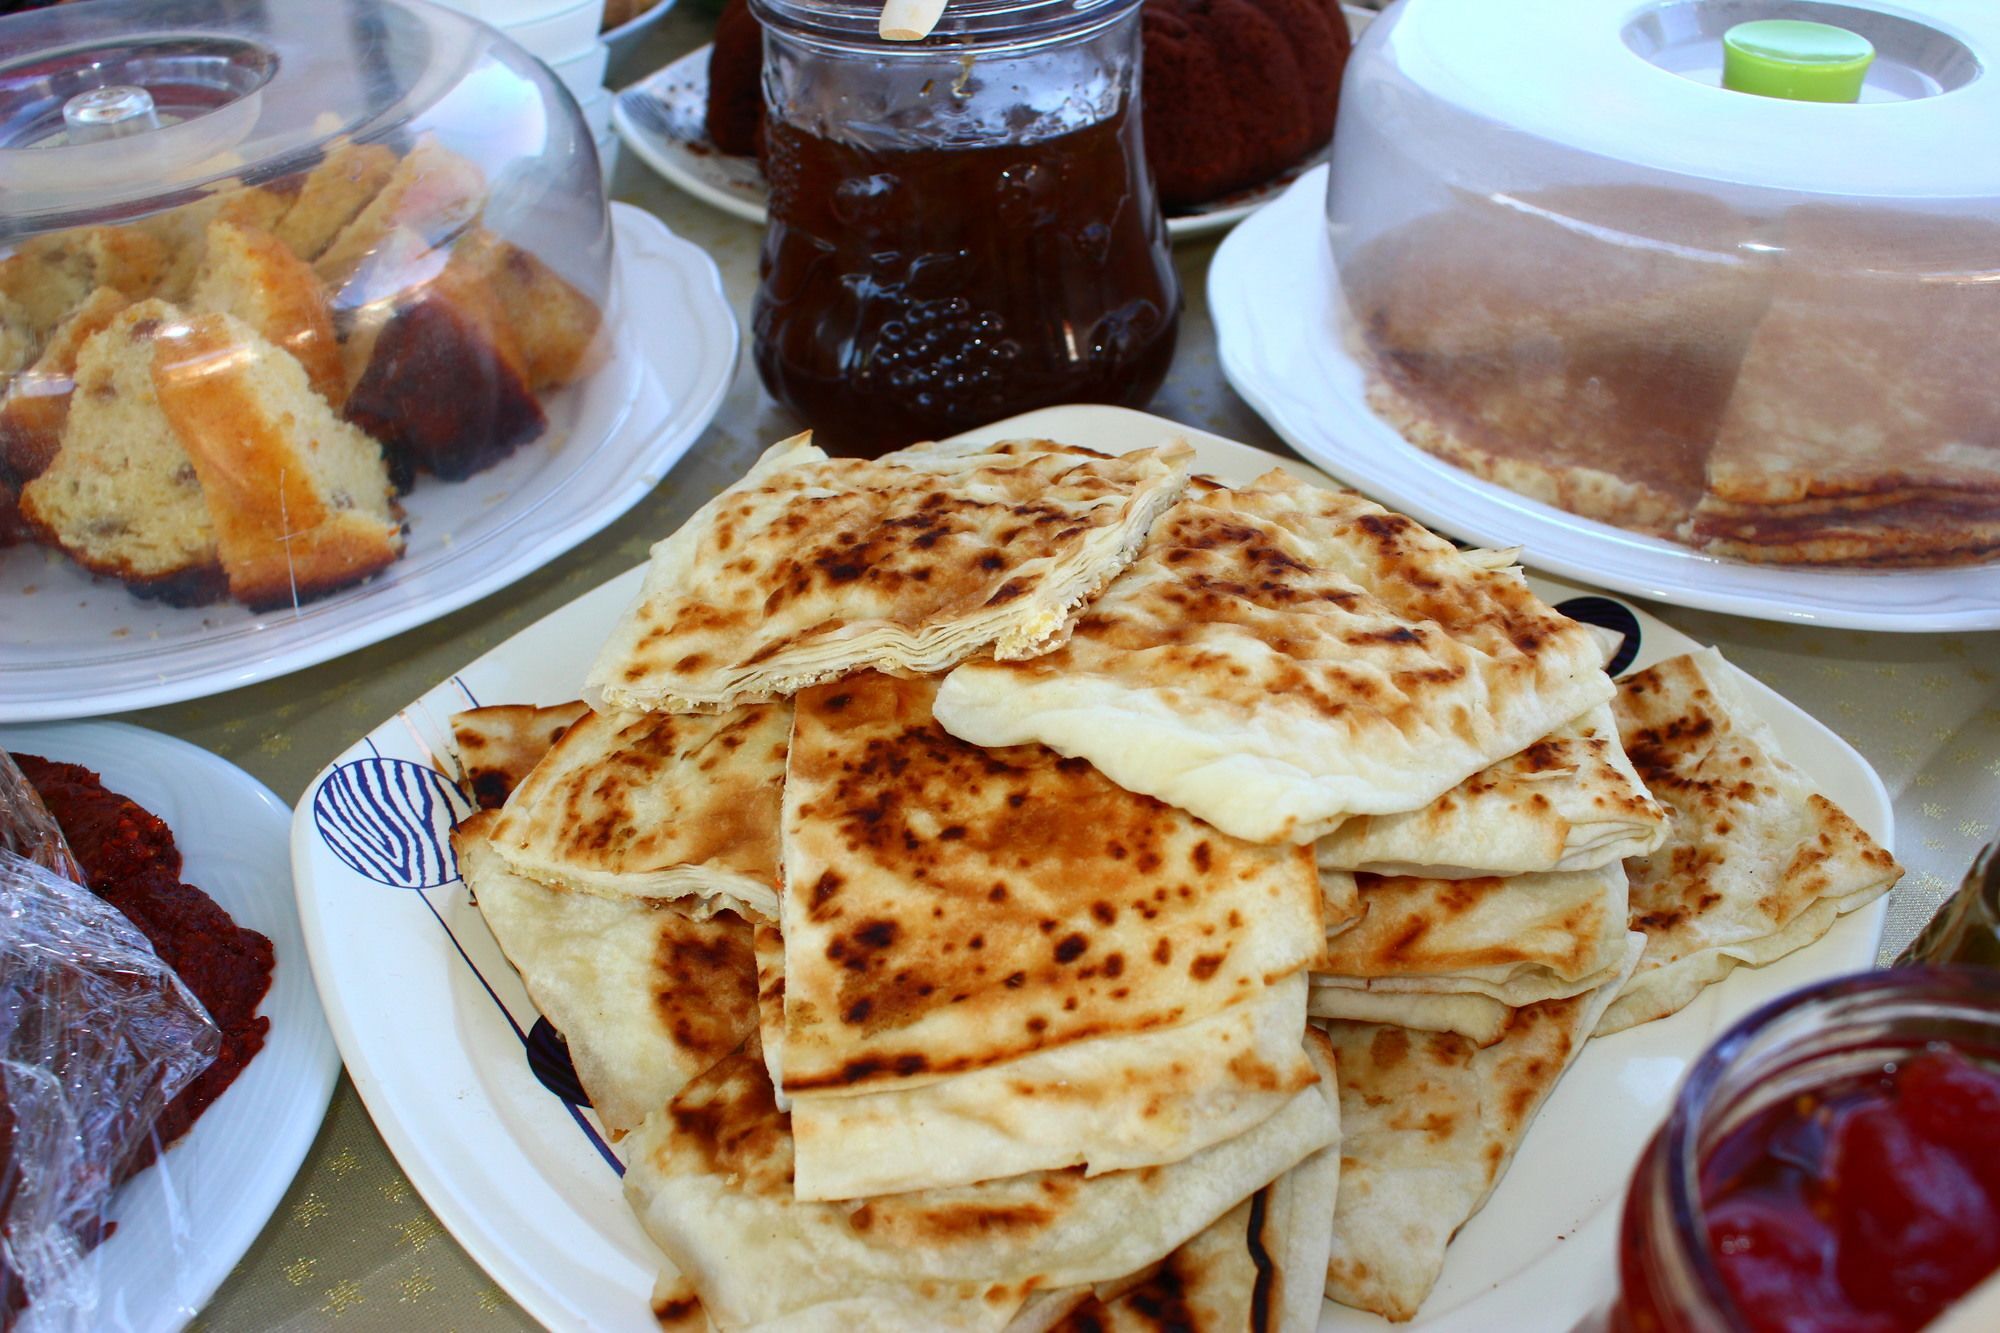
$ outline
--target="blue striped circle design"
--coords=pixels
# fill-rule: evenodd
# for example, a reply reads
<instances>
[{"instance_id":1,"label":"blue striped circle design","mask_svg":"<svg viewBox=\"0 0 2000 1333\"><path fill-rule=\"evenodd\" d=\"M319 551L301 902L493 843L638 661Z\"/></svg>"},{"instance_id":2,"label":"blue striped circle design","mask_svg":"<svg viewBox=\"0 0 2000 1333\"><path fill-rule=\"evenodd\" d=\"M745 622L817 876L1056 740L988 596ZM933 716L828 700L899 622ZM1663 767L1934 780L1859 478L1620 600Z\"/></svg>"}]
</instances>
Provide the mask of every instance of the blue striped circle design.
<instances>
[{"instance_id":1,"label":"blue striped circle design","mask_svg":"<svg viewBox=\"0 0 2000 1333\"><path fill-rule=\"evenodd\" d=\"M323 780L313 799L314 824L330 852L362 877L392 887L420 890L453 882L460 877L448 837L461 816L471 809L457 789L438 771L408 760L373 758L340 764Z\"/></svg>"}]
</instances>

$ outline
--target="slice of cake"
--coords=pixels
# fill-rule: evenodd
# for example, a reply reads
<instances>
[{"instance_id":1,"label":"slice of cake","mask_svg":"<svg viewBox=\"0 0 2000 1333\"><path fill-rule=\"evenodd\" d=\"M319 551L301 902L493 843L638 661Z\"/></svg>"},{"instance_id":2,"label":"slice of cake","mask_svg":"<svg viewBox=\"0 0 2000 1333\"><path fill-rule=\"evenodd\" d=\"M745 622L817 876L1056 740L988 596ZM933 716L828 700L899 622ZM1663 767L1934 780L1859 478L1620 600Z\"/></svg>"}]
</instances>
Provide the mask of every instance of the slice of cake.
<instances>
[{"instance_id":1,"label":"slice of cake","mask_svg":"<svg viewBox=\"0 0 2000 1333\"><path fill-rule=\"evenodd\" d=\"M490 287L520 348L531 388L540 393L569 383L583 371L603 319L597 304L529 252L480 226L463 236L452 250L451 262Z\"/></svg>"},{"instance_id":2,"label":"slice of cake","mask_svg":"<svg viewBox=\"0 0 2000 1333\"><path fill-rule=\"evenodd\" d=\"M483 175L473 163L430 140L423 140L398 162L380 189L314 260L319 275L331 287L337 289L397 230L413 231L432 247L445 245L476 221L487 190Z\"/></svg>"},{"instance_id":3,"label":"slice of cake","mask_svg":"<svg viewBox=\"0 0 2000 1333\"><path fill-rule=\"evenodd\" d=\"M68 415L78 358L85 342L108 325L131 301L111 287L98 287L51 334L32 363L12 380L0 402L0 477L8 477L18 485L44 472L60 446L61 433Z\"/></svg>"},{"instance_id":4,"label":"slice of cake","mask_svg":"<svg viewBox=\"0 0 2000 1333\"><path fill-rule=\"evenodd\" d=\"M85 341L77 357L74 392L56 456L45 471L21 490L21 513L42 540L63 550L86 569L124 581L138 592L180 605L217 599L225 589L214 530L196 469L161 409L153 382L154 342L183 323L181 311L163 301L148 300L122 310L107 327Z\"/></svg>"},{"instance_id":5,"label":"slice of cake","mask_svg":"<svg viewBox=\"0 0 2000 1333\"><path fill-rule=\"evenodd\" d=\"M127 229L154 241L166 256L155 281L147 293L184 305L189 300L204 256L209 229L219 221L266 232L272 230L292 206L294 191L280 183L267 187L227 183L187 205L137 221Z\"/></svg>"},{"instance_id":6,"label":"slice of cake","mask_svg":"<svg viewBox=\"0 0 2000 1333\"><path fill-rule=\"evenodd\" d=\"M310 266L269 233L219 218L207 228L205 250L193 288L190 305L197 312L230 314L242 320L267 341L285 350L304 367L313 389L337 410L345 403L346 386L327 293Z\"/></svg>"},{"instance_id":7,"label":"slice of cake","mask_svg":"<svg viewBox=\"0 0 2000 1333\"><path fill-rule=\"evenodd\" d=\"M76 228L30 238L0 262L0 295L14 304L33 343L37 346L98 287L109 286L136 300L157 295L171 268L172 258L163 240L142 226Z\"/></svg>"},{"instance_id":8,"label":"slice of cake","mask_svg":"<svg viewBox=\"0 0 2000 1333\"><path fill-rule=\"evenodd\" d=\"M200 480L231 596L257 610L292 604L356 583L397 559L404 544L382 451L373 439L340 418L312 388L304 367L244 322L224 313L194 315L160 342L150 371L159 403Z\"/></svg>"},{"instance_id":9,"label":"slice of cake","mask_svg":"<svg viewBox=\"0 0 2000 1333\"><path fill-rule=\"evenodd\" d=\"M20 303L0 291L0 382L14 374L28 364L35 356L35 341L26 310Z\"/></svg>"},{"instance_id":10,"label":"slice of cake","mask_svg":"<svg viewBox=\"0 0 2000 1333\"><path fill-rule=\"evenodd\" d=\"M401 228L385 237L336 297L336 307L348 325L342 350L352 384L346 406L347 417L382 442L400 485L421 471L457 481L491 466L546 429L546 419L531 386L529 364L495 287L446 251L429 247L416 231Z\"/></svg>"},{"instance_id":11,"label":"slice of cake","mask_svg":"<svg viewBox=\"0 0 2000 1333\"><path fill-rule=\"evenodd\" d=\"M395 168L397 156L384 144L346 144L334 148L305 176L294 203L272 233L302 259L316 260L338 234L378 193Z\"/></svg>"}]
</instances>

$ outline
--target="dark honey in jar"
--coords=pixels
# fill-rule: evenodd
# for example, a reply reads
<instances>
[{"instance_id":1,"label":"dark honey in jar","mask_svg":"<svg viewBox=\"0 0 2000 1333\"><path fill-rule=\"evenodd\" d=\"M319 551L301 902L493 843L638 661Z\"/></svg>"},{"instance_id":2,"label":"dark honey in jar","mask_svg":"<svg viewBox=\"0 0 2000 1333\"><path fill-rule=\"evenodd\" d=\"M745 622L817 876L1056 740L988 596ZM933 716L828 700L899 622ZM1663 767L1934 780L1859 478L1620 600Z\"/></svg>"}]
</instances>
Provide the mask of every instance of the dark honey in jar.
<instances>
[{"instance_id":1,"label":"dark honey in jar","mask_svg":"<svg viewBox=\"0 0 2000 1333\"><path fill-rule=\"evenodd\" d=\"M874 37L875 8L758 1L766 27L766 162L772 201L753 320L757 363L765 385L835 451L873 454L1066 401L1144 405L1161 384L1171 359L1182 299L1141 142L1137 109L1138 5L1127 0L1081 5L970 0L950 6L936 36L921 44L889 44Z\"/></svg>"}]
</instances>

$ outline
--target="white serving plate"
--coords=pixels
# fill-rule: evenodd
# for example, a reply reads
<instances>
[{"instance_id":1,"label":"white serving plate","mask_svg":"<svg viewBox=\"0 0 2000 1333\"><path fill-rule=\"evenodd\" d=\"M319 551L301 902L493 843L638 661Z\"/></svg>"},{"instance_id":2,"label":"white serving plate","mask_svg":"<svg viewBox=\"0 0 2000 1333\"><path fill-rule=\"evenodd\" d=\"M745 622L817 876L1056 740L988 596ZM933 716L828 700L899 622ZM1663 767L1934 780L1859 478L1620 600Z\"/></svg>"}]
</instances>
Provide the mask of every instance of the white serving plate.
<instances>
[{"instance_id":1,"label":"white serving plate","mask_svg":"<svg viewBox=\"0 0 2000 1333\"><path fill-rule=\"evenodd\" d=\"M467 807L438 772L448 752L448 715L476 703L565 701L577 697L589 660L639 586L643 570L631 570L540 621L438 685L340 756L310 786L293 819L292 848L302 918L326 1010L355 1085L405 1172L465 1249L532 1315L555 1329L649 1330L654 1253L622 1200L614 1155L590 1118L543 1089L524 1056L536 1013L457 877L446 834ZM1760 1002L1819 977L1870 967L1884 912L1880 902L1842 919L1822 942L1760 971L1741 971L1675 1016L1592 1044L1553 1094L1492 1201L1452 1248L1440 1283L1413 1329L1565 1329L1612 1290L1614 1218L1632 1165L1688 1064L1728 1024ZM1153 444L1170 432L1191 440L1203 468L1238 482L1277 466L1325 484L1310 467L1142 414L1112 407L1049 408L970 433L971 437L1047 436L1113 453ZM1791 758L1885 845L1893 816L1887 794L1866 762L1828 729L1748 676L1744 681ZM1604 619L1630 618L1639 666L1698 645L1644 611L1565 584L1535 579L1538 590L1557 602L1590 596ZM1324 1330L1387 1327L1374 1317L1328 1305ZM356 856L356 832L380 852ZM348 850L337 853L321 828L330 827Z\"/></svg>"},{"instance_id":2,"label":"white serving plate","mask_svg":"<svg viewBox=\"0 0 2000 1333\"><path fill-rule=\"evenodd\" d=\"M184 856L183 880L204 890L240 924L270 937L276 957L272 983L259 1011L271 1022L264 1047L178 1144L118 1190L111 1212L118 1229L87 1258L99 1278L99 1309L86 1326L123 1333L169 1333L182 1327L206 1302L254 1241L286 1192L321 1125L340 1064L311 981L287 864L287 807L261 783L233 764L186 742L119 722L89 722L0 727L0 748L84 765L98 772L108 788L132 798L168 823ZM37 1333L43 1325L31 1306L20 1333ZM170 1223L174 1207L180 1212L181 1233Z\"/></svg>"},{"instance_id":3,"label":"white serving plate","mask_svg":"<svg viewBox=\"0 0 2000 1333\"><path fill-rule=\"evenodd\" d=\"M533 571L597 532L651 491L712 420L735 369L740 337L712 259L639 209L613 205L616 259L609 316L612 356L589 380L548 400L550 432L491 469L457 484L425 477L405 499L409 552L378 579L297 609L256 614L234 604L175 609L135 597L118 583L95 580L50 553L31 548L0 549L0 721L42 720L122 711L210 695L314 665L442 616Z\"/></svg>"},{"instance_id":4,"label":"white serving plate","mask_svg":"<svg viewBox=\"0 0 2000 1333\"><path fill-rule=\"evenodd\" d=\"M612 120L623 141L651 168L680 189L723 211L762 225L767 219L768 188L757 159L724 154L709 140L705 124L710 46L705 46L680 58L618 94ZM1177 241L1221 234L1278 195L1295 179L1330 159L1331 143L1269 181L1196 207L1191 212L1166 218L1168 234ZM1346 9L1350 32L1358 39L1374 16L1372 10Z\"/></svg>"},{"instance_id":5,"label":"white serving plate","mask_svg":"<svg viewBox=\"0 0 2000 1333\"><path fill-rule=\"evenodd\" d=\"M2000 628L2000 569L1991 565L1929 570L1855 570L1762 566L1719 559L1686 547L1569 514L1473 476L1409 444L1365 403L1365 371L1347 349L1338 324L1337 281L1324 216L1327 169L1314 169L1241 226L1219 249L1209 270L1208 293L1224 371L1231 384L1288 443L1347 483L1443 532L1478 544L1521 545L1525 565L1667 603L1779 621L1880 631L1939 632Z\"/></svg>"}]
</instances>

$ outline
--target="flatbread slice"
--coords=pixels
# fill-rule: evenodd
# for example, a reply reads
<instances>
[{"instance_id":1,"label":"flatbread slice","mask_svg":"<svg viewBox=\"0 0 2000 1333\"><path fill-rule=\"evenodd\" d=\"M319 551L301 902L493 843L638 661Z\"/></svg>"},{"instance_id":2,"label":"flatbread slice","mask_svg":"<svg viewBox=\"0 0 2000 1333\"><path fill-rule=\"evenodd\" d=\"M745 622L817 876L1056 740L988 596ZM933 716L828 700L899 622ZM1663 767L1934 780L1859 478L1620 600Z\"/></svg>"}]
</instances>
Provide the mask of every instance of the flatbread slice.
<instances>
[{"instance_id":1,"label":"flatbread slice","mask_svg":"<svg viewBox=\"0 0 2000 1333\"><path fill-rule=\"evenodd\" d=\"M449 719L462 790L482 809L498 809L566 730L590 710L581 701L549 706L512 704L478 707L453 714Z\"/></svg>"},{"instance_id":2,"label":"flatbread slice","mask_svg":"<svg viewBox=\"0 0 2000 1333\"><path fill-rule=\"evenodd\" d=\"M1712 550L1742 558L1795 562L1925 563L1976 557L2000 545L2000 389L1990 371L1991 330L2000 319L2000 227L1987 219L1817 205L1787 213L1772 299L1749 344L1707 465L1708 495L1694 514L1693 533Z\"/></svg>"},{"instance_id":3,"label":"flatbread slice","mask_svg":"<svg viewBox=\"0 0 2000 1333\"><path fill-rule=\"evenodd\" d=\"M1447 207L1384 230L1342 261L1356 356L1369 370L1369 407L1411 443L1486 480L1575 514L1669 537L1703 494L1703 464L1771 280L1757 222L1704 194L1629 186L1562 186L1518 193L1456 192Z\"/></svg>"},{"instance_id":4,"label":"flatbread slice","mask_svg":"<svg viewBox=\"0 0 2000 1333\"><path fill-rule=\"evenodd\" d=\"M1589 871L1456 880L1357 875L1364 912L1359 921L1331 936L1313 969L1320 985L1387 991L1477 993L1513 1006L1596 988L1625 955L1628 910L1625 868L1615 864Z\"/></svg>"},{"instance_id":5,"label":"flatbread slice","mask_svg":"<svg viewBox=\"0 0 2000 1333\"><path fill-rule=\"evenodd\" d=\"M755 924L753 932L753 949L756 969L759 1034L768 1073L778 1109L789 1112L792 1108L789 1096L783 1091L782 1064L783 1057L785 980L783 967L784 949L782 937L777 927L760 921Z\"/></svg>"},{"instance_id":6,"label":"flatbread slice","mask_svg":"<svg viewBox=\"0 0 2000 1333\"><path fill-rule=\"evenodd\" d=\"M1438 993L1372 990L1332 985L1313 985L1308 998L1308 1014L1314 1018L1385 1024L1431 1032L1456 1033L1482 1048L1500 1039L1511 1022L1514 1008L1487 996L1470 992Z\"/></svg>"},{"instance_id":7,"label":"flatbread slice","mask_svg":"<svg viewBox=\"0 0 2000 1333\"><path fill-rule=\"evenodd\" d=\"M1464 878L1589 870L1653 850L1666 835L1666 814L1648 794L1623 751L1609 707L1602 704L1516 754L1476 774L1420 810L1398 815L1355 816L1319 839L1315 853L1322 868L1438 878Z\"/></svg>"},{"instance_id":8,"label":"flatbread slice","mask_svg":"<svg viewBox=\"0 0 2000 1333\"><path fill-rule=\"evenodd\" d=\"M1704 493L1704 465L1733 380L1735 361L1728 353L1695 358L1663 352L1634 329L1610 342L1571 347L1523 345L1518 356L1474 360L1406 355L1368 360L1367 401L1371 412L1417 447L1487 481L1576 515L1671 539Z\"/></svg>"},{"instance_id":9,"label":"flatbread slice","mask_svg":"<svg viewBox=\"0 0 2000 1333\"><path fill-rule=\"evenodd\" d=\"M1600 1030L1609 1033L1673 1013L1740 964L1763 965L1821 937L1839 915L1859 908L1886 892L1903 873L1896 860L1782 756L1776 738L1722 656L1712 648L1666 660L1623 680L1614 708L1625 746L1648 787L1674 813L1672 834L1656 852L1631 861L1631 925L1646 936L1645 952L1631 980L1604 1017Z\"/></svg>"},{"instance_id":10,"label":"flatbread slice","mask_svg":"<svg viewBox=\"0 0 2000 1333\"><path fill-rule=\"evenodd\" d=\"M869 667L914 673L942 671L988 645L1002 659L1034 656L1060 643L1077 609L1129 562L1155 521L1181 495L1192 451L1179 440L1112 459L1045 441L925 444L873 461L828 457L804 435L776 444L740 479L654 549L644 587L600 653L588 677L587 695L617 709L693 711L770 698Z\"/></svg>"},{"instance_id":11,"label":"flatbread slice","mask_svg":"<svg viewBox=\"0 0 2000 1333\"><path fill-rule=\"evenodd\" d=\"M1308 848L1244 844L1163 803L1123 790L1087 764L1036 746L986 750L949 737L930 716L936 681L868 673L799 694L784 795L785 1090L858 1093L936 1081L1089 1038L1134 1034L1192 1022L1250 998L1309 963L1324 943L1321 893Z\"/></svg>"},{"instance_id":12,"label":"flatbread slice","mask_svg":"<svg viewBox=\"0 0 2000 1333\"><path fill-rule=\"evenodd\" d=\"M1161 1262L1157 1268L1117 1294L1095 1294L1050 1327L1058 1333L1310 1333L1318 1326L1339 1178L1340 1148L1334 1144L1317 1152L1224 1215ZM1309 1028L1305 1044L1322 1078L1321 1091L1337 1111L1338 1095L1333 1056L1325 1034ZM1020 1333L1019 1319L1008 1333Z\"/></svg>"},{"instance_id":13,"label":"flatbread slice","mask_svg":"<svg viewBox=\"0 0 2000 1333\"><path fill-rule=\"evenodd\" d=\"M1119 784L1185 809L1232 835L1256 842L1310 842L1353 815L1414 811L1611 696L1597 638L1529 592L1518 570L1467 557L1420 525L1359 497L1310 485L1275 470L1241 491L1201 486L1162 520L1133 566L1094 603L1062 649L1022 662L972 661L950 673L938 695L937 719L952 734L987 747L1037 742L1091 762Z\"/></svg>"},{"instance_id":14,"label":"flatbread slice","mask_svg":"<svg viewBox=\"0 0 2000 1333\"><path fill-rule=\"evenodd\" d=\"M492 836L495 847L513 871L550 885L604 894L682 900L682 910L698 915L725 909L768 921L777 920L780 803L791 722L789 704L751 704L719 714L695 716L587 714L573 724L507 800Z\"/></svg>"},{"instance_id":15,"label":"flatbread slice","mask_svg":"<svg viewBox=\"0 0 2000 1333\"><path fill-rule=\"evenodd\" d=\"M945 1187L1082 1164L1089 1175L1175 1162L1245 1131L1277 1111L1315 1077L1297 1041L1305 1022L1307 986L1304 973L1295 973L1249 998L1196 1021L1132 1035L1078 1041L924 1085L856 1096L794 1093L789 1100L796 1153L795 1190L800 1199L841 1199Z\"/></svg>"},{"instance_id":16,"label":"flatbread slice","mask_svg":"<svg viewBox=\"0 0 2000 1333\"><path fill-rule=\"evenodd\" d=\"M755 977L749 925L730 912L695 921L664 902L599 896L547 887L509 872L488 841L495 813L482 811L461 822L451 835L461 874L500 947L519 973L536 1007L565 1040L578 1077L602 1123L615 1135L634 1129L692 1079L737 1048L756 1026Z\"/></svg>"},{"instance_id":17,"label":"flatbread slice","mask_svg":"<svg viewBox=\"0 0 2000 1333\"><path fill-rule=\"evenodd\" d=\"M753 1041L695 1081L631 1137L625 1191L644 1228L691 1284L718 1328L745 1327L814 1310L872 1306L883 1317L913 1293L928 1304L904 1319L877 1317L877 1328L1003 1327L1031 1292L1119 1278L1162 1259L1240 1201L1337 1138L1337 1117L1317 1088L1306 1089L1254 1129L1173 1165L1086 1178L1078 1167L974 1185L835 1204L798 1201L792 1195L792 1146L788 1118L776 1109L761 1052ZM997 1322L973 1317L948 1325L937 1317L937 1301L955 1301L959 1311L1000 1310ZM807 1327L869 1326L819 1319Z\"/></svg>"},{"instance_id":18,"label":"flatbread slice","mask_svg":"<svg viewBox=\"0 0 2000 1333\"><path fill-rule=\"evenodd\" d=\"M1351 1022L1326 1023L1338 1068L1342 1120L1341 1179L1325 1293L1334 1300L1401 1322L1413 1318L1440 1274L1450 1238L1488 1199L1546 1097L1580 1051L1615 990L1617 979L1594 992L1520 1008L1500 1040L1481 1049L1459 1035Z\"/></svg>"},{"instance_id":19,"label":"flatbread slice","mask_svg":"<svg viewBox=\"0 0 2000 1333\"><path fill-rule=\"evenodd\" d=\"M1739 348L1767 298L1770 266L1757 222L1707 193L1622 185L1569 185L1506 193L1455 191L1447 207L1382 230L1341 266L1341 279L1353 316L1370 345L1384 350L1455 358L1518 357L1638 335L1660 348L1710 343Z\"/></svg>"}]
</instances>

